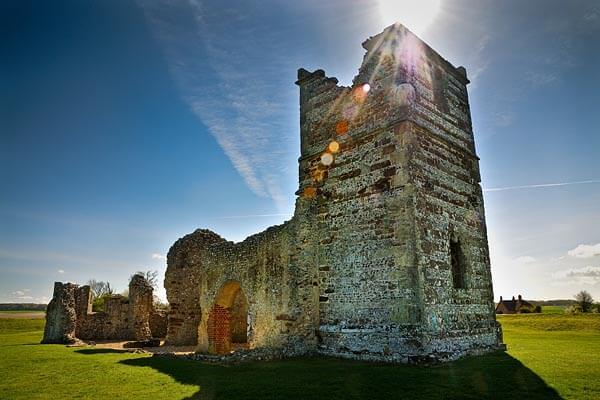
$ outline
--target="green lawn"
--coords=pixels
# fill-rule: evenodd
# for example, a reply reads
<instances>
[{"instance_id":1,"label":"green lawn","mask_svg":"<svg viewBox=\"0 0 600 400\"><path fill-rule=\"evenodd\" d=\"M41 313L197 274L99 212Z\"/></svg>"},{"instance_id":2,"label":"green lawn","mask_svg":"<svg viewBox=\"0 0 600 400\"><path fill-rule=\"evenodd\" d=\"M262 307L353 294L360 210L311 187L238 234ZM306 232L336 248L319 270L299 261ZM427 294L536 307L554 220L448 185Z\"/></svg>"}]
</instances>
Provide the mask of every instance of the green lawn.
<instances>
[{"instance_id":1,"label":"green lawn","mask_svg":"<svg viewBox=\"0 0 600 400\"><path fill-rule=\"evenodd\" d=\"M564 314L565 308L567 307L563 306L542 306L542 313L545 314Z\"/></svg>"},{"instance_id":2,"label":"green lawn","mask_svg":"<svg viewBox=\"0 0 600 400\"><path fill-rule=\"evenodd\" d=\"M184 398L263 399L355 399L370 398L435 399L473 399L486 398L509 399L600 399L600 315L575 315L524 314L500 316L509 350L433 367L375 364L333 359L301 359L271 362L259 362L236 366L218 366L189 361L154 358L144 354L121 353L113 350L90 348L69 348L59 345L39 345L44 320L0 319L0 399L60 399L73 398L106 399L180 399Z\"/></svg>"}]
</instances>

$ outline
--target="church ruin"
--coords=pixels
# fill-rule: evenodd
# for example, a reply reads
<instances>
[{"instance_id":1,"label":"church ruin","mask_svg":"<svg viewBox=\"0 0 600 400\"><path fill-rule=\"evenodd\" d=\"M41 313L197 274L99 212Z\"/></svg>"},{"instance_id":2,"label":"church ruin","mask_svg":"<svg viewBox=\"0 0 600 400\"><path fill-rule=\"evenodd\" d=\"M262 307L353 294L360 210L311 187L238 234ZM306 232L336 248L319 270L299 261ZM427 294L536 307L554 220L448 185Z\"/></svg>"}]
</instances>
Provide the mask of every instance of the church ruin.
<instances>
[{"instance_id":1,"label":"church ruin","mask_svg":"<svg viewBox=\"0 0 600 400\"><path fill-rule=\"evenodd\" d=\"M299 70L301 154L299 160L299 186L293 219L250 237L240 243L233 243L208 230L198 230L176 241L168 253L165 286L170 306L166 343L173 345L196 345L199 352L225 354L238 348L270 349L286 356L313 353L360 359L400 362L441 361L503 348L502 335L495 318L490 263L478 159L475 149L467 91L468 79L464 67L456 68L407 29L397 23L362 43L367 52L351 87L339 86L337 79L326 76L324 71Z\"/></svg>"}]
</instances>

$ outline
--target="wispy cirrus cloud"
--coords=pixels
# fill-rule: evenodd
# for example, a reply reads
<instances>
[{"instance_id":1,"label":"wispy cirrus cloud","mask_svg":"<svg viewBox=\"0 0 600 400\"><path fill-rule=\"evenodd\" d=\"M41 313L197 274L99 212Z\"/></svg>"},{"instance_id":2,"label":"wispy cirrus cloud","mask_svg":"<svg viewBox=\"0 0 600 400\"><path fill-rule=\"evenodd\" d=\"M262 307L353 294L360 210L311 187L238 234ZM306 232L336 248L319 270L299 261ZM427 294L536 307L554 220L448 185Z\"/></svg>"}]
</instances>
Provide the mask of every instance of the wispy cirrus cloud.
<instances>
[{"instance_id":1,"label":"wispy cirrus cloud","mask_svg":"<svg viewBox=\"0 0 600 400\"><path fill-rule=\"evenodd\" d=\"M469 78L472 83L472 88L476 87L477 83L481 76L487 69L490 64L490 57L484 54L489 44L491 37L489 34L483 34L474 47L473 51L471 53L471 60L470 64L472 65L471 69L469 73Z\"/></svg>"},{"instance_id":2,"label":"wispy cirrus cloud","mask_svg":"<svg viewBox=\"0 0 600 400\"><path fill-rule=\"evenodd\" d=\"M556 81L558 78L558 74L550 72L542 71L527 71L525 75L525 80L535 86L544 86Z\"/></svg>"},{"instance_id":3,"label":"wispy cirrus cloud","mask_svg":"<svg viewBox=\"0 0 600 400\"><path fill-rule=\"evenodd\" d=\"M295 89L291 79L287 80L281 71L294 71L297 66L293 60L279 55L284 53L277 38L277 32L266 32L257 21L262 18L260 8L239 7L229 2L227 7L197 0L175 3L162 3L144 0L138 0L140 5L166 55L171 73L178 86L184 100L193 112L208 129L249 188L258 196L271 198L281 211L286 209L287 198L280 185L282 172L295 162L295 134L289 130L293 126L282 109ZM290 92L282 91L281 87L288 87Z\"/></svg>"}]
</instances>

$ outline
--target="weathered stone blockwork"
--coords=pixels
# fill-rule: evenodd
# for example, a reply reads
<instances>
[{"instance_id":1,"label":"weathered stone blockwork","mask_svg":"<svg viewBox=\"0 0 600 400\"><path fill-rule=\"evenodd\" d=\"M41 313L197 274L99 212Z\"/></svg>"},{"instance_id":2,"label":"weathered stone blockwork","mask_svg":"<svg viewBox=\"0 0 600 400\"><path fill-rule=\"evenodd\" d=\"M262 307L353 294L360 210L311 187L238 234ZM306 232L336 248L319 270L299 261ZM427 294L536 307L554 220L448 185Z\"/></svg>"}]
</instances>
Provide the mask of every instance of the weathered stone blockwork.
<instances>
[{"instance_id":1,"label":"weathered stone blockwork","mask_svg":"<svg viewBox=\"0 0 600 400\"><path fill-rule=\"evenodd\" d=\"M327 77L323 71L299 70L301 154L299 161L299 187L295 213L290 221L234 244L209 231L199 230L177 241L169 252L165 285L171 308L166 342L173 344L196 344L201 352L225 353L231 350L234 336L239 343L246 315L246 346L250 348L271 348L288 355L312 352L345 357L402 362L451 359L502 347L500 331L495 319L483 201L466 86L468 82L464 68L455 68L401 25L395 25L362 43L367 52L352 87L338 86L336 79Z\"/></svg>"},{"instance_id":2,"label":"weathered stone blockwork","mask_svg":"<svg viewBox=\"0 0 600 400\"><path fill-rule=\"evenodd\" d=\"M104 312L92 312L92 293L89 286L80 286L70 283L64 283L56 282L53 299L50 303L47 311L45 333L42 343L73 343L76 339L89 340L130 340L145 341L154 337L164 337L166 333L166 315L157 313L153 309L153 288L142 275L134 275L129 286L129 297L114 295L106 299Z\"/></svg>"},{"instance_id":3,"label":"weathered stone blockwork","mask_svg":"<svg viewBox=\"0 0 600 400\"><path fill-rule=\"evenodd\" d=\"M55 282L53 294L53 298L48 305L46 312L46 321L42 343L46 344L57 343L63 343L67 344L76 342L75 332L76 328L75 295L76 285L68 283Z\"/></svg>"}]
</instances>

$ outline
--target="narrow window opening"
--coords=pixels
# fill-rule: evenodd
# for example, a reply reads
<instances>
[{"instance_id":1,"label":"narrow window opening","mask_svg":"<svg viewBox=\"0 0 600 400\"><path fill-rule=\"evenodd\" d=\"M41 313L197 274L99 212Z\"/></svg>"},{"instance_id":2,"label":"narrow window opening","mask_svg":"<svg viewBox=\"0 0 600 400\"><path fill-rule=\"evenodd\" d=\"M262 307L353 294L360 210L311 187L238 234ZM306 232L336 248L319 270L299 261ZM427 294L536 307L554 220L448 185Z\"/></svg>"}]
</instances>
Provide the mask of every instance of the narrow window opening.
<instances>
[{"instance_id":1,"label":"narrow window opening","mask_svg":"<svg viewBox=\"0 0 600 400\"><path fill-rule=\"evenodd\" d=\"M465 289L465 280L466 262L459 240L450 240L450 252L451 264L453 287L456 289Z\"/></svg>"},{"instance_id":2,"label":"narrow window opening","mask_svg":"<svg viewBox=\"0 0 600 400\"><path fill-rule=\"evenodd\" d=\"M449 105L446 93L447 82L444 76L444 72L440 69L436 68L433 75L433 101L440 111L447 113L449 112Z\"/></svg>"}]
</instances>

